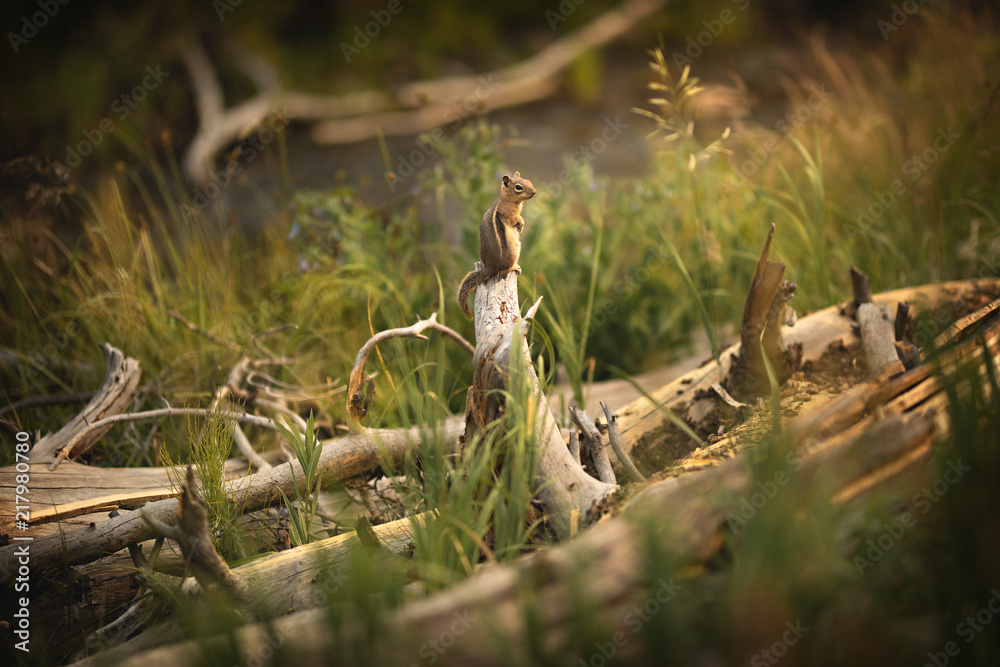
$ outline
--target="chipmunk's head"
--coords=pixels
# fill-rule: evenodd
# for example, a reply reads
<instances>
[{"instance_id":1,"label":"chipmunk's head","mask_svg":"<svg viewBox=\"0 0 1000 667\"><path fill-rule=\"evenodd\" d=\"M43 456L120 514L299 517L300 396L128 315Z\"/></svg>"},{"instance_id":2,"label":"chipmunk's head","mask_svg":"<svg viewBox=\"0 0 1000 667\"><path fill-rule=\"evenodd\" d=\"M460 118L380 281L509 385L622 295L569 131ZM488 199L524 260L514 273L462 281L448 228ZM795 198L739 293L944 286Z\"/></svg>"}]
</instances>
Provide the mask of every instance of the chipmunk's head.
<instances>
[{"instance_id":1,"label":"chipmunk's head","mask_svg":"<svg viewBox=\"0 0 1000 667\"><path fill-rule=\"evenodd\" d=\"M502 186L501 193L519 202L532 198L537 192L532 183L527 179L521 178L519 171L515 171L513 178L505 173L502 178Z\"/></svg>"}]
</instances>

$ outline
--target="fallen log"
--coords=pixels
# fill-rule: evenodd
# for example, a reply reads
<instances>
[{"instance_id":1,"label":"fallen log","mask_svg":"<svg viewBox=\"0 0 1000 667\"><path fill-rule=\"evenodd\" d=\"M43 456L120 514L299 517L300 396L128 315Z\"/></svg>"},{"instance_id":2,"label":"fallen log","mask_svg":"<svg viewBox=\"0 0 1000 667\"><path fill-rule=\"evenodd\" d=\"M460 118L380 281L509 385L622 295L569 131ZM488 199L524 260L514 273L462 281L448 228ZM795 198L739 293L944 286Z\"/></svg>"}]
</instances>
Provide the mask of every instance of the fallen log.
<instances>
[{"instance_id":1,"label":"fallen log","mask_svg":"<svg viewBox=\"0 0 1000 667\"><path fill-rule=\"evenodd\" d=\"M570 589L581 584L580 571L601 572L600 577L586 577L591 627L606 627L608 634L623 630L629 609L663 592L665 605L679 582L662 580L660 589L651 590L640 560L655 525L658 539L677 556L679 565L703 562L718 551L738 500L753 492L753 456L746 454L703 472L653 483L632 498L624 515L612 518L574 540L507 565L493 567L443 593L407 605L389 613L379 630L394 640L380 645L382 658L401 663L414 659L429 638L444 636L458 613L476 619L461 633L451 632L454 642L440 657L442 664L501 664L512 656L496 652L497 641L516 651L523 643L525 604L530 604L538 642L531 647L534 655L550 655L562 648L561 641L573 630L574 608L580 596ZM838 504L859 502L874 489L904 491L927 481L925 465L935 446L948 436L951 425L943 392L938 391L928 401L923 381L931 377L923 366L883 383L882 405L910 406L881 419L875 409L871 427L859 432L854 426L834 428L828 420L802 416L787 427L784 438L770 445L778 455L791 454L801 486ZM239 660L258 659L275 636L293 646L299 664L320 664L336 655L340 664L364 664L346 649L353 637L362 640L362 628L354 625L333 633L325 612L311 611L241 628L230 638L184 643L140 654L120 663L129 667L163 667L197 659L208 646L218 648L231 641ZM994 318L981 335L959 343L937 361L942 372L954 373L962 361L1000 362L1000 319ZM620 648L619 658L639 656L645 642L640 636ZM850 536L839 536L838 549L850 551ZM868 382L862 394L868 395L874 383ZM533 582L528 593L524 581Z\"/></svg>"},{"instance_id":2,"label":"fallen log","mask_svg":"<svg viewBox=\"0 0 1000 667\"><path fill-rule=\"evenodd\" d=\"M712 359L661 387L617 410L622 446L643 473L653 471L645 460L644 452L663 450L665 434L673 428L671 422L662 412L670 410L678 418L694 424L720 400L707 397L713 383L722 383L727 377L741 345L735 344L721 351L719 363ZM854 321L849 311L840 305L835 305L799 318L794 326L782 326L781 339L785 346L801 345L801 361L803 365L818 362L829 349L848 349L858 341ZM938 283L889 291L873 296L873 303L887 305L893 313L898 303L905 302L929 312L942 313L957 303L990 301L1000 294L1000 279L979 280ZM822 392L809 397L796 408L801 414L834 398L833 394ZM919 332L916 342L926 345L944 326L936 323L940 318L935 315L934 324L939 329ZM700 444L689 440L676 458L681 458ZM616 471L621 469L615 462Z\"/></svg>"},{"instance_id":3,"label":"fallen log","mask_svg":"<svg viewBox=\"0 0 1000 667\"><path fill-rule=\"evenodd\" d=\"M125 548L129 545L156 537L156 532L141 518L139 510L120 512L115 516L94 524L38 538L32 544L32 564L39 570L51 567L84 564ZM369 474L384 461L392 461L395 466L400 466L415 442L419 442L426 435L418 428L396 430L382 429L325 441L317 470L324 486L334 485L356 476ZM297 461L272 467L250 476L226 482L226 490L234 505L243 512L254 511L278 503L282 492L290 496L305 490L305 479ZM176 521L178 502L175 497L145 504L142 509L153 518L165 523ZM448 420L440 426L442 442L454 452L463 426L459 420ZM0 546L0 562L10 562L16 545ZM13 484L14 468L9 466L0 477L0 484ZM5 579L10 573L3 573Z\"/></svg>"}]
</instances>

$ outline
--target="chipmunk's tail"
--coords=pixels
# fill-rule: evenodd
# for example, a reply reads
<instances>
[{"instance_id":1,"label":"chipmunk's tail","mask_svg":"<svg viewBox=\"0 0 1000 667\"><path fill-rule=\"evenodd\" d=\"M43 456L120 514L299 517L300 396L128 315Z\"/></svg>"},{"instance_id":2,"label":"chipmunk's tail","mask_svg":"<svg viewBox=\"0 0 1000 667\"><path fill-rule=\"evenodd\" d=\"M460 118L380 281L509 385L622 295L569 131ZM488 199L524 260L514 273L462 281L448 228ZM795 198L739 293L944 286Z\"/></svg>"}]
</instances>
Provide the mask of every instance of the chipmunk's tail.
<instances>
[{"instance_id":1,"label":"chipmunk's tail","mask_svg":"<svg viewBox=\"0 0 1000 667\"><path fill-rule=\"evenodd\" d=\"M471 292L485 282L488 276L485 270L469 272L465 277L460 285L457 296L460 309L468 319L473 319L473 314L468 304L468 300Z\"/></svg>"}]
</instances>

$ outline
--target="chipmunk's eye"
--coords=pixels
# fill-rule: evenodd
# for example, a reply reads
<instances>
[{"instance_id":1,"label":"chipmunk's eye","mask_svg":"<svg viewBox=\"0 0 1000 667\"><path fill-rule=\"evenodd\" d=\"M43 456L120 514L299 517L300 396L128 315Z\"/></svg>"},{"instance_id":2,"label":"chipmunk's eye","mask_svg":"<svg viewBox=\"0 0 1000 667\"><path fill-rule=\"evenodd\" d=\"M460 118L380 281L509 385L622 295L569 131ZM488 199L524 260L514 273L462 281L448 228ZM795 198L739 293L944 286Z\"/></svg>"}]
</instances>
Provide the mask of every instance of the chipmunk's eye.
<instances>
[{"instance_id":1,"label":"chipmunk's eye","mask_svg":"<svg viewBox=\"0 0 1000 667\"><path fill-rule=\"evenodd\" d=\"M515 190L518 191L522 191L523 189L522 185L518 184L515 185Z\"/></svg>"}]
</instances>

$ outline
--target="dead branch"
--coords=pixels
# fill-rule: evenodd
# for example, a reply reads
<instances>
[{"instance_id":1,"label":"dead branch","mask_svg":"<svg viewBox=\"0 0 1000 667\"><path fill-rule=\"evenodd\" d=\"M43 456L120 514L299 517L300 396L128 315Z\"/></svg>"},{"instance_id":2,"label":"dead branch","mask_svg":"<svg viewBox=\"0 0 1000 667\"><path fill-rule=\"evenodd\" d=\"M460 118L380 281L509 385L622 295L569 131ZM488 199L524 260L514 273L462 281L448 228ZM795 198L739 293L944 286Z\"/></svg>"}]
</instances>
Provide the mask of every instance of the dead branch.
<instances>
[{"instance_id":1,"label":"dead branch","mask_svg":"<svg viewBox=\"0 0 1000 667\"><path fill-rule=\"evenodd\" d=\"M37 538L32 542L32 564L40 569L61 565L77 565L90 562L125 548L129 545L156 537L156 532L150 528L137 511L125 511L100 523L100 532L86 526ZM395 466L401 466L407 452L427 434L416 428L393 430L370 430L361 434L325 441L317 469L324 486L335 485L353 477L370 473L388 459ZM254 511L280 502L280 491L291 497L297 490L304 493L306 481L297 461L281 465L226 483L226 494L242 512ZM145 513L164 523L171 523L177 514L178 502L175 497L145 504ZM440 426L441 439L451 451L456 451L458 438L464 427L460 420L448 420ZM0 547L0 560L13 557L14 545Z\"/></svg>"},{"instance_id":2,"label":"dead branch","mask_svg":"<svg viewBox=\"0 0 1000 667\"><path fill-rule=\"evenodd\" d=\"M349 378L346 407L349 415L355 420L359 420L366 415L371 396L361 393L361 386L370 380L364 373L364 366L368 356L377 345L393 338L407 337L428 340L421 332L428 329L434 330L444 334L459 343L470 355L474 355L476 349L458 333L452 329L437 322L435 311L428 319L419 321L409 327L386 330L373 335L362 347L358 353Z\"/></svg>"},{"instance_id":3,"label":"dead branch","mask_svg":"<svg viewBox=\"0 0 1000 667\"><path fill-rule=\"evenodd\" d=\"M214 415L210 410L203 408L163 408L144 412L119 414L95 421L89 424L80 425L77 431L62 449L57 452L55 457L50 464L49 470L55 469L61 461L68 459L81 442L92 440L92 432L100 430L102 436L112 424L178 416L199 416L210 417ZM273 430L277 430L273 422L268 418L242 413L231 415L234 419L257 426Z\"/></svg>"},{"instance_id":4,"label":"dead branch","mask_svg":"<svg viewBox=\"0 0 1000 667\"><path fill-rule=\"evenodd\" d=\"M857 314L864 356L869 373L874 373L884 365L899 361L894 340L894 323L888 305L869 303L863 303L858 307Z\"/></svg>"},{"instance_id":5,"label":"dead branch","mask_svg":"<svg viewBox=\"0 0 1000 667\"><path fill-rule=\"evenodd\" d=\"M561 73L584 53L598 48L618 38L666 4L666 0L627 0L622 5L606 12L582 28L551 44L535 55L521 62L486 75L469 75L407 84L396 93L398 103L411 110L381 113L375 116L331 121L318 124L313 131L313 139L321 144L351 143L375 137L378 131L387 136L418 134L469 116L470 110L479 113L523 104L548 97L558 89Z\"/></svg>"},{"instance_id":6,"label":"dead branch","mask_svg":"<svg viewBox=\"0 0 1000 667\"><path fill-rule=\"evenodd\" d=\"M865 303L871 303L872 296L869 276L853 265L850 267L850 274L854 299L853 302L855 309Z\"/></svg>"},{"instance_id":7,"label":"dead branch","mask_svg":"<svg viewBox=\"0 0 1000 667\"><path fill-rule=\"evenodd\" d=\"M964 331L968 329L981 320L998 309L1000 309L1000 299L993 301L980 309L957 320L944 332L935 339L934 344L934 349L940 349L950 342L954 340Z\"/></svg>"},{"instance_id":8,"label":"dead branch","mask_svg":"<svg viewBox=\"0 0 1000 667\"><path fill-rule=\"evenodd\" d=\"M539 553L526 560L488 569L443 593L405 606L389 615L383 630L394 637L392 657L399 663L418 652L420 643L445 631L458 613L470 613L482 620L458 636L445 657L446 664L500 664L490 639L504 638L514 647L523 635L523 581L534 574L533 602L545 651L556 651L571 622L574 597L567 590L576 583L571 573L587 562L604 575L591 581L592 622L619 628L629 609L649 598L650 592L640 560L649 527L659 526L659 537L685 564L702 562L718 552L731 500L751 493L753 481L745 455L700 474L657 482L633 497L627 512L638 520L616 517L570 542ZM927 483L924 465L948 420L929 416L943 412L935 407L883 419L869 432L814 445L797 452L803 466L797 474L807 488L823 489L835 504L853 503L876 487L901 492ZM298 660L307 662L336 654L346 634L334 638L324 615L317 611L290 615L267 625L248 625L237 632L234 639L241 657L252 655L272 631L293 640ZM157 667L177 664L199 655L202 646L189 642L133 657L121 663L129 667ZM631 642L618 653L624 660L639 652L641 642ZM991 355L999 355L995 333ZM537 572L548 573L539 581Z\"/></svg>"},{"instance_id":9,"label":"dead branch","mask_svg":"<svg viewBox=\"0 0 1000 667\"><path fill-rule=\"evenodd\" d=\"M793 295L797 285L783 279L785 264L768 260L769 249L776 227L772 224L747 295L742 321L740 355L732 371L728 384L729 391L738 397L757 396L765 392L770 385L765 360L765 355L779 382L783 382L795 368L788 368L783 351L779 318L785 304Z\"/></svg>"},{"instance_id":10,"label":"dead branch","mask_svg":"<svg viewBox=\"0 0 1000 667\"><path fill-rule=\"evenodd\" d=\"M594 519L593 511L599 503L616 489L615 485L601 482L585 472L567 448L531 365L521 317L517 292L517 273L510 272L489 279L477 288L475 298L475 323L477 346L474 361L475 370L473 384L468 393L466 413L466 442L495 423L503 409L501 389L508 389L511 369L517 354L525 360L535 405L534 432L539 464L536 480L538 498L557 537L564 539L572 535L572 517L582 515L584 524ZM538 301L525 314L526 319L532 317L539 306Z\"/></svg>"},{"instance_id":11,"label":"dead branch","mask_svg":"<svg viewBox=\"0 0 1000 667\"><path fill-rule=\"evenodd\" d=\"M185 558L202 589L207 591L221 587L236 603L244 603L249 600L249 589L245 580L231 570L214 548L208 529L208 507L197 493L193 466L189 465L182 488L176 523L172 525L164 523L145 510L141 510L142 517L160 536L172 539L180 545Z\"/></svg>"},{"instance_id":12,"label":"dead branch","mask_svg":"<svg viewBox=\"0 0 1000 667\"><path fill-rule=\"evenodd\" d=\"M740 348L738 344L722 350L718 364L713 360L650 392L649 398L641 397L617 411L624 450L632 454L637 444L656 443L663 428L669 423L661 411L667 409L684 418L700 409L702 403L713 399L698 398L715 383L724 381ZM801 346L802 362L819 360L831 345L848 346L857 340L856 323L840 306L834 305L799 319L795 327L782 327L782 339L786 346ZM895 304L901 301L917 304L923 309L935 309L946 303L979 293L1000 291L1000 279L979 280L939 283L890 291L874 296L876 303ZM865 406L879 389L877 377L868 382L858 385L838 399L851 400L858 411L852 415L833 408L827 416L832 424L842 418L855 422L866 410ZM899 368L884 375L883 382L904 369ZM856 399L845 399L846 395L854 395ZM806 405L802 414L809 412Z\"/></svg>"},{"instance_id":13,"label":"dead branch","mask_svg":"<svg viewBox=\"0 0 1000 667\"><path fill-rule=\"evenodd\" d=\"M625 451L621 443L621 439L619 431L617 418L606 402L602 401L600 404L605 414L610 444L619 460L633 481L638 482L644 482L645 478L638 470L631 459Z\"/></svg>"},{"instance_id":14,"label":"dead branch","mask_svg":"<svg viewBox=\"0 0 1000 667\"><path fill-rule=\"evenodd\" d=\"M581 447L581 456L586 455L594 466L597 478L601 481L610 484L617 484L616 479L600 433L593 421L586 415L586 411L578 409L575 403L571 403L569 410L573 423L578 427L581 437L580 441Z\"/></svg>"},{"instance_id":15,"label":"dead branch","mask_svg":"<svg viewBox=\"0 0 1000 667\"><path fill-rule=\"evenodd\" d=\"M181 55L190 74L198 102L199 128L183 159L185 172L198 186L208 181L214 158L222 149L275 115L304 121L325 120L314 127L313 139L322 144L349 143L371 138L380 132L385 136L416 134L449 124L474 112L480 113L546 98L558 89L561 73L583 54L619 38L666 4L666 0L627 0L622 5L606 12L582 28L552 43L530 58L487 75L471 75L416 82L402 86L394 95L368 90L341 95L319 95L283 90L274 68L261 57L232 44L227 45L230 60L258 86L258 94L230 108L225 107L221 86L214 68L198 39L188 37L181 40ZM395 104L406 110L380 113Z\"/></svg>"},{"instance_id":16,"label":"dead branch","mask_svg":"<svg viewBox=\"0 0 1000 667\"><path fill-rule=\"evenodd\" d=\"M86 451L103 436L114 422L102 418L111 415L119 415L132 403L141 375L141 370L137 361L124 355L121 351L106 343L101 346L106 359L106 372L103 381L94 396L78 414L54 434L49 434L40 439L29 452L30 461L36 462L48 459L60 453L60 458L66 458L72 453L78 454Z\"/></svg>"}]
</instances>

